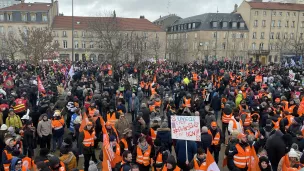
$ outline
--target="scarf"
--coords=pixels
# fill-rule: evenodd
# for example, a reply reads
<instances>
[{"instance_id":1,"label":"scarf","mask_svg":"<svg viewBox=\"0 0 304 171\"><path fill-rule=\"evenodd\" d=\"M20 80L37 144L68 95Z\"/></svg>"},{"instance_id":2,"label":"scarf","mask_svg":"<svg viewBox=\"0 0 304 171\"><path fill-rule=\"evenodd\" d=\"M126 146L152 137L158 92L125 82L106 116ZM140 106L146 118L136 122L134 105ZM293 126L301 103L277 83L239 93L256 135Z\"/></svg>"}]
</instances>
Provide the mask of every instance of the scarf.
<instances>
[{"instance_id":1,"label":"scarf","mask_svg":"<svg viewBox=\"0 0 304 171\"><path fill-rule=\"evenodd\" d=\"M142 146L139 142L139 147L143 152L144 153L148 148L148 144L147 142L145 146Z\"/></svg>"}]
</instances>

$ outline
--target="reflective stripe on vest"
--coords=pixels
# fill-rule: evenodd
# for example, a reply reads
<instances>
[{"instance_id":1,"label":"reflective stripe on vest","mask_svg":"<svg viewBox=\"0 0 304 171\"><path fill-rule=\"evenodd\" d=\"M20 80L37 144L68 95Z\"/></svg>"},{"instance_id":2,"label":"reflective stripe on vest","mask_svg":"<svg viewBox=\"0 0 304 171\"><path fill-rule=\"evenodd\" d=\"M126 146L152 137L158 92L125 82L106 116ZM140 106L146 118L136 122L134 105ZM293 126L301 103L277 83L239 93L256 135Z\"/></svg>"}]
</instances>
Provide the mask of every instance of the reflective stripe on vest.
<instances>
[{"instance_id":1,"label":"reflective stripe on vest","mask_svg":"<svg viewBox=\"0 0 304 171\"><path fill-rule=\"evenodd\" d=\"M151 137L153 141L156 139L157 131L156 131L151 128L150 129Z\"/></svg>"},{"instance_id":2,"label":"reflective stripe on vest","mask_svg":"<svg viewBox=\"0 0 304 171\"><path fill-rule=\"evenodd\" d=\"M191 99L184 98L184 106L187 107L191 107Z\"/></svg>"},{"instance_id":3,"label":"reflective stripe on vest","mask_svg":"<svg viewBox=\"0 0 304 171\"><path fill-rule=\"evenodd\" d=\"M8 151L7 150L3 150L3 151L6 155L7 160L11 160L13 158L12 154L8 153ZM9 171L10 169L10 163L6 164L3 164L4 170L5 171Z\"/></svg>"},{"instance_id":4,"label":"reflective stripe on vest","mask_svg":"<svg viewBox=\"0 0 304 171\"><path fill-rule=\"evenodd\" d=\"M138 145L137 147L137 151L136 162L139 164L144 164L142 165L146 166L150 165L150 161L151 147L152 146L148 145L148 149L144 152L144 155L141 149L140 149Z\"/></svg>"},{"instance_id":5,"label":"reflective stripe on vest","mask_svg":"<svg viewBox=\"0 0 304 171\"><path fill-rule=\"evenodd\" d=\"M233 156L233 160L236 167L242 169L246 167L249 163L250 159L250 146L248 145L245 149L245 150L238 144L235 146L238 152L238 153Z\"/></svg>"},{"instance_id":6,"label":"reflective stripe on vest","mask_svg":"<svg viewBox=\"0 0 304 171\"><path fill-rule=\"evenodd\" d=\"M194 168L192 168L196 171L207 171L207 167L206 162L203 162L199 167L197 160L195 159L193 160L194 164Z\"/></svg>"},{"instance_id":7,"label":"reflective stripe on vest","mask_svg":"<svg viewBox=\"0 0 304 171\"><path fill-rule=\"evenodd\" d=\"M218 145L220 140L220 134L221 133L217 132L214 138L213 135L210 130L209 128L208 132L212 137L212 144L210 145Z\"/></svg>"},{"instance_id":8,"label":"reflective stripe on vest","mask_svg":"<svg viewBox=\"0 0 304 171\"><path fill-rule=\"evenodd\" d=\"M93 133L91 134L86 130L83 131L84 133L83 145L87 147L94 146L95 131L91 132Z\"/></svg>"},{"instance_id":9,"label":"reflective stripe on vest","mask_svg":"<svg viewBox=\"0 0 304 171\"><path fill-rule=\"evenodd\" d=\"M124 145L124 151L128 151L128 145L127 141L123 138L122 140L121 138L121 141Z\"/></svg>"},{"instance_id":10,"label":"reflective stripe on vest","mask_svg":"<svg viewBox=\"0 0 304 171\"><path fill-rule=\"evenodd\" d=\"M115 125L115 124L117 120L115 112L114 113L110 114L112 113L108 113L107 116L107 122L110 122L112 124L110 125Z\"/></svg>"},{"instance_id":11,"label":"reflective stripe on vest","mask_svg":"<svg viewBox=\"0 0 304 171\"><path fill-rule=\"evenodd\" d=\"M233 116L232 113L229 115L228 115L224 113L223 113L222 117L222 121L223 123L227 123L228 124L232 117Z\"/></svg>"}]
</instances>

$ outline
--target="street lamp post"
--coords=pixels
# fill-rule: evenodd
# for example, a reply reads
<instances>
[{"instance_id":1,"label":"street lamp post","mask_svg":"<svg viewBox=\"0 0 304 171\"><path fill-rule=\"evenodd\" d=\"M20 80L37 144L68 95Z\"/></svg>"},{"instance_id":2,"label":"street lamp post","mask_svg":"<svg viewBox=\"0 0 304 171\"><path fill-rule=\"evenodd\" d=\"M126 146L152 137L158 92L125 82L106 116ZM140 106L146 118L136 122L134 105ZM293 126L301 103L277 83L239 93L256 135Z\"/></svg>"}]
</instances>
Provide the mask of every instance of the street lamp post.
<instances>
[{"instance_id":1,"label":"street lamp post","mask_svg":"<svg viewBox=\"0 0 304 171\"><path fill-rule=\"evenodd\" d=\"M74 2L73 4L74 0L72 0L72 65L74 62L74 7L73 9L74 6Z\"/></svg>"}]
</instances>

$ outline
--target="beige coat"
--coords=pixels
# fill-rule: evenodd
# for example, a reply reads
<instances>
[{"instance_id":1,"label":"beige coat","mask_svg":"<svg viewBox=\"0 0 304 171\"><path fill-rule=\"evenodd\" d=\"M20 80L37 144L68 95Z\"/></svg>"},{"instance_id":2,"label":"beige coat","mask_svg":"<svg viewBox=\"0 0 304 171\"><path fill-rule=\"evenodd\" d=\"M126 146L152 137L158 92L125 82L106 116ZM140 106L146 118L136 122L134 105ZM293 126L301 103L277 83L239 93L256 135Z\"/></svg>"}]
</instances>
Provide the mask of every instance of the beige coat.
<instances>
[{"instance_id":1,"label":"beige coat","mask_svg":"<svg viewBox=\"0 0 304 171\"><path fill-rule=\"evenodd\" d=\"M131 128L131 127L128 120L125 118L121 118L115 123L115 127L119 135L119 138L122 138L123 137L123 133L125 129L130 128Z\"/></svg>"}]
</instances>

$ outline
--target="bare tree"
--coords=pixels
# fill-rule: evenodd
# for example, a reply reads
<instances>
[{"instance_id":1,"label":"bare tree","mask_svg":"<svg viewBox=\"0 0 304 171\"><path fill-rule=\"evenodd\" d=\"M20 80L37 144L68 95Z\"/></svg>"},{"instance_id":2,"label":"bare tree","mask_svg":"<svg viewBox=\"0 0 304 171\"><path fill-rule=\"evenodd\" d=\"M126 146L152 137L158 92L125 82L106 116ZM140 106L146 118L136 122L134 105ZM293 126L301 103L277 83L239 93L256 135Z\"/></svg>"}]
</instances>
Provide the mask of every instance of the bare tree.
<instances>
[{"instance_id":1,"label":"bare tree","mask_svg":"<svg viewBox=\"0 0 304 171\"><path fill-rule=\"evenodd\" d=\"M149 35L145 32L138 32L132 31L131 33L130 31L130 36L126 37L124 45L124 49L128 52L133 56L135 61L140 62L141 62L144 57L145 57L149 54L148 49L148 45Z\"/></svg>"},{"instance_id":2,"label":"bare tree","mask_svg":"<svg viewBox=\"0 0 304 171\"><path fill-rule=\"evenodd\" d=\"M235 61L239 53L238 54L239 50L239 43L237 39L235 38L237 37L233 37L230 42L229 45L228 49L229 51L230 56L233 62L234 61Z\"/></svg>"},{"instance_id":3,"label":"bare tree","mask_svg":"<svg viewBox=\"0 0 304 171\"><path fill-rule=\"evenodd\" d=\"M162 44L159 39L158 37L155 38L149 41L149 44L150 50L151 48L154 54L155 59L158 60L160 52L160 51Z\"/></svg>"},{"instance_id":4,"label":"bare tree","mask_svg":"<svg viewBox=\"0 0 304 171\"><path fill-rule=\"evenodd\" d=\"M292 41L287 34L288 33L282 33L281 36L282 34L282 38L277 38L276 42L274 43L275 45L275 49L279 51L280 57L281 60L284 53L289 53L292 47L291 44Z\"/></svg>"},{"instance_id":5,"label":"bare tree","mask_svg":"<svg viewBox=\"0 0 304 171\"><path fill-rule=\"evenodd\" d=\"M291 39L290 42L291 49L296 53L296 56L300 55L299 54L303 55L303 48L304 42L302 37L300 37L296 39Z\"/></svg>"},{"instance_id":6,"label":"bare tree","mask_svg":"<svg viewBox=\"0 0 304 171\"><path fill-rule=\"evenodd\" d=\"M15 56L17 52L18 54L20 47L19 49L18 42L15 35L11 33L6 34L8 35L3 35L0 37L2 40L2 45L0 47L1 54L2 54L9 57L11 60L15 60Z\"/></svg>"},{"instance_id":7,"label":"bare tree","mask_svg":"<svg viewBox=\"0 0 304 171\"><path fill-rule=\"evenodd\" d=\"M178 34L180 35L175 34L174 35L173 39L169 39L167 43L168 43L168 51L171 55L171 59L169 60L173 60L177 62L181 62L181 59L186 57L186 54L188 50L188 45L185 40L186 36L186 34Z\"/></svg>"},{"instance_id":8,"label":"bare tree","mask_svg":"<svg viewBox=\"0 0 304 171\"><path fill-rule=\"evenodd\" d=\"M51 59L58 55L55 53L58 51L59 45L58 43L53 42L53 38L52 31L47 29L37 28L32 28L25 31L19 30L20 36L20 38L17 42L20 48L20 51L24 53L24 55L29 56L30 56L30 60L31 60L36 64L37 64L44 59Z\"/></svg>"},{"instance_id":9,"label":"bare tree","mask_svg":"<svg viewBox=\"0 0 304 171\"><path fill-rule=\"evenodd\" d=\"M97 43L103 45L103 48L100 49L102 52L110 54L111 58L111 62L113 63L118 60L119 57L123 49L123 47L124 43L125 43L123 34L121 34L121 26L120 19L116 17L116 15L115 11L112 13L105 13L105 16L97 17L92 18L88 23L89 31L93 34L95 38Z\"/></svg>"}]
</instances>

